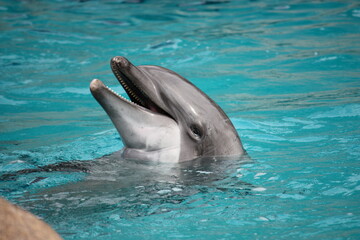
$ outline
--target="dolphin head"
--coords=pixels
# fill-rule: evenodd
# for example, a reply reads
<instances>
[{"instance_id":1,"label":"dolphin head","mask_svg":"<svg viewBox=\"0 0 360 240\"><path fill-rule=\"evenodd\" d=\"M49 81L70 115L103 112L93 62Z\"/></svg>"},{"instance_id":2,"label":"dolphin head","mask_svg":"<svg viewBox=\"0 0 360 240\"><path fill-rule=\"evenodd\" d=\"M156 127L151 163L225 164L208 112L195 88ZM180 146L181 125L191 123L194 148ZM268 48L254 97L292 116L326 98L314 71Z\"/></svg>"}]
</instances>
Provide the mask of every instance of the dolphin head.
<instances>
[{"instance_id":1,"label":"dolphin head","mask_svg":"<svg viewBox=\"0 0 360 240\"><path fill-rule=\"evenodd\" d=\"M145 159L172 162L186 161L204 156L224 156L243 155L244 151L239 137L234 127L228 117L218 105L204 93L186 79L171 70L157 66L146 65L142 66L135 66L123 57L114 57L111 61L111 67L114 74L127 93L131 101L126 100L104 85L100 80L94 79L89 86L93 95L107 113L121 136L125 146L123 153L124 158Z\"/></svg>"}]
</instances>

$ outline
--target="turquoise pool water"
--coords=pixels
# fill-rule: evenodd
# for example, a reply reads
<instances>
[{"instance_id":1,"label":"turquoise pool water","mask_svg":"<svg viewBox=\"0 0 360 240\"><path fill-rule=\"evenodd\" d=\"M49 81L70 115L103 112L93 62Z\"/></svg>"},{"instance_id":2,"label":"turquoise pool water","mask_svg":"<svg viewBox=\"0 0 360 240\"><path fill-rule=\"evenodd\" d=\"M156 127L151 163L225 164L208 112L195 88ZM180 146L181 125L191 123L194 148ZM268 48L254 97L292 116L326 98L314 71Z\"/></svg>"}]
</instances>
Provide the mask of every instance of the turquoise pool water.
<instances>
[{"instance_id":1,"label":"turquoise pool water","mask_svg":"<svg viewBox=\"0 0 360 240\"><path fill-rule=\"evenodd\" d=\"M0 137L0 174L65 161L94 159L121 149L123 145L110 121L87 89L92 78L99 78L118 92L124 93L112 74L109 65L110 58L117 55L125 56L137 65L146 64L160 65L171 69L186 77L210 96L224 109L234 123L253 162L221 161L208 168L193 166L180 166L170 169L163 166L137 166L128 162L116 164L110 160L95 167L94 173L58 172L25 174L0 182L0 194L45 219L66 239L360 239L360 6L359 1L218 1L141 1L134 3L123 1L0 1L1 32ZM174 171L183 175L176 180L168 178ZM104 179L104 174L116 169L111 179ZM157 174L158 167L171 173Z\"/></svg>"}]
</instances>

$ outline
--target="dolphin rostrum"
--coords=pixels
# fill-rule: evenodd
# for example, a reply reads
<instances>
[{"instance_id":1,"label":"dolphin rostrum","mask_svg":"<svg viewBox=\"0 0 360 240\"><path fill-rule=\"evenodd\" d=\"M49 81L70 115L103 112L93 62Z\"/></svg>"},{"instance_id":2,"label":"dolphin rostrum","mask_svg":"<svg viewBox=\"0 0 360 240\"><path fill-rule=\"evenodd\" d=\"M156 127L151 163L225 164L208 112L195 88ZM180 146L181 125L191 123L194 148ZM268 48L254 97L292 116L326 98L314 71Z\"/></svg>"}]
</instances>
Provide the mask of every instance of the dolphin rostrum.
<instances>
[{"instance_id":1,"label":"dolphin rostrum","mask_svg":"<svg viewBox=\"0 0 360 240\"><path fill-rule=\"evenodd\" d=\"M230 156L243 155L245 151L236 130L230 120L221 108L203 92L183 77L172 71L162 67L149 65L135 66L123 57L113 57L111 61L111 67L114 74L128 95L131 101L122 97L106 86L99 79L94 79L90 85L91 93L107 113L120 135L125 146L122 152L122 156L127 159L136 159L166 162L179 162L191 160L200 157Z\"/></svg>"}]
</instances>

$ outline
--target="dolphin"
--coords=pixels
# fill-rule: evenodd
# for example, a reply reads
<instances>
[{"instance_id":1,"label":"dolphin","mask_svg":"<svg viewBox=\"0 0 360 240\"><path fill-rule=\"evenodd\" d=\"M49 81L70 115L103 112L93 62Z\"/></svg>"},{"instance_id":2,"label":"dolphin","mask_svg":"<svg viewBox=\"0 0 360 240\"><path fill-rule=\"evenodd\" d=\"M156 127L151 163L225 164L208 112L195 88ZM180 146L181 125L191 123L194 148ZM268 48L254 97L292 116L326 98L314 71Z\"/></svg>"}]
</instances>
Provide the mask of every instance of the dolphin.
<instances>
[{"instance_id":1,"label":"dolphin","mask_svg":"<svg viewBox=\"0 0 360 240\"><path fill-rule=\"evenodd\" d=\"M135 66L123 57L114 57L111 61L111 67L116 77L129 96L130 100L125 99L96 79L91 82L90 89L93 95L107 113L122 138L125 147L121 150L94 160L62 162L2 175L0 179L7 185L7 191L17 191L19 186L25 187L22 181L26 181L27 192L16 200L23 206L46 217L63 216L77 216L85 212L105 211L110 212L114 211L122 217L146 216L164 212L169 205L177 209L187 205L188 197L204 191L221 191L239 197L248 196L255 187L234 176L232 172L238 170L241 165L252 162L245 152L238 134L230 120L221 108L204 93L186 79L172 71L158 66ZM58 172L67 172L74 175L68 181L48 188L38 182L48 178L58 179ZM47 175L34 175L17 180L16 176L37 172L52 172Z\"/></svg>"},{"instance_id":2,"label":"dolphin","mask_svg":"<svg viewBox=\"0 0 360 240\"><path fill-rule=\"evenodd\" d=\"M225 112L207 95L185 78L170 70L162 67L150 65L135 66L124 57L117 56L111 59L110 63L112 71L121 85L129 96L130 100L125 99L97 79L92 80L89 90L108 115L120 135L125 147L122 151L122 157L126 159L147 160L158 162L182 162L191 160L201 157L241 156L245 154L239 135Z\"/></svg>"}]
</instances>

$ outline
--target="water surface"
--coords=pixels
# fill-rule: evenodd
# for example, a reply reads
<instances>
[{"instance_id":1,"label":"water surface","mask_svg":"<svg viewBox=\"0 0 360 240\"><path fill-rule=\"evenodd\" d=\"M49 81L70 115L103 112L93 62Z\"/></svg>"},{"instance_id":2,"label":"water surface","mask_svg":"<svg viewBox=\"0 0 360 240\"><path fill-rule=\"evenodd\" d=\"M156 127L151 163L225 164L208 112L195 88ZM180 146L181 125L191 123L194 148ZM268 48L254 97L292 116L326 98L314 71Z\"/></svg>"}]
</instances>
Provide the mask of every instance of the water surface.
<instances>
[{"instance_id":1,"label":"water surface","mask_svg":"<svg viewBox=\"0 0 360 240\"><path fill-rule=\"evenodd\" d=\"M195 1L190 3L186 1L103 1L0 1L1 34L0 137L0 170L2 174L63 161L94 159L121 149L123 144L107 116L90 94L88 87L92 78L99 78L121 94L126 93L118 85L109 67L109 60L116 55L125 56L137 65L148 64L158 65L172 69L190 80L218 103L230 117L239 133L246 149L254 161L220 164L209 170L197 165L175 168L175 177L194 172L187 178L172 179L167 172L164 178L152 178L145 187L136 174L154 171L155 167L144 167L127 179L138 179L123 185L118 181L109 187L106 183L112 179L101 179L100 187L80 185L89 193L79 194L79 186L71 199L67 196L71 190L63 186L78 186L83 182L91 183L88 173L39 173L27 174L0 183L0 194L45 219L66 239L358 239L360 235L360 40L360 4L356 1ZM114 179L119 180L124 172L117 170Z\"/></svg>"}]
</instances>

